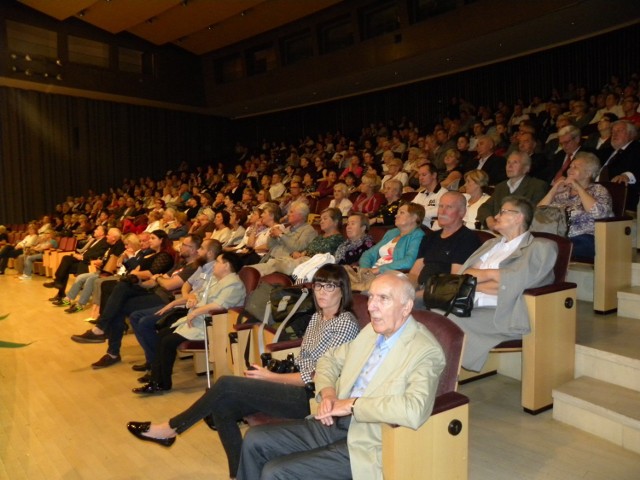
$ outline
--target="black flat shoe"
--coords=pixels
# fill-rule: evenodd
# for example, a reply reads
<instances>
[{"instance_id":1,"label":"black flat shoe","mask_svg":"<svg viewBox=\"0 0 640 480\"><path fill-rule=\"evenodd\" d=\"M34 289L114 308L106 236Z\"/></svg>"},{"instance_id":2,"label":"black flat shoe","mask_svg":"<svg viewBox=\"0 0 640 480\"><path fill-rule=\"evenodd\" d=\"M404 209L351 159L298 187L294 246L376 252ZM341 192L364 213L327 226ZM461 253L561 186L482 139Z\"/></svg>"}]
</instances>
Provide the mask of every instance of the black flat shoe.
<instances>
[{"instance_id":1,"label":"black flat shoe","mask_svg":"<svg viewBox=\"0 0 640 480\"><path fill-rule=\"evenodd\" d=\"M165 392L171 390L160 386L156 382L151 382L141 387L131 389L133 393L143 395L150 395L161 394Z\"/></svg>"},{"instance_id":2,"label":"black flat shoe","mask_svg":"<svg viewBox=\"0 0 640 480\"><path fill-rule=\"evenodd\" d=\"M150 429L151 422L136 422L132 421L127 424L127 428L129 432L137 438L144 441L149 441L163 446L168 447L172 446L176 439L176 437L173 437L161 439L153 438L143 435L145 433Z\"/></svg>"},{"instance_id":3,"label":"black flat shoe","mask_svg":"<svg viewBox=\"0 0 640 480\"><path fill-rule=\"evenodd\" d=\"M150 364L146 363L142 364L136 364L132 366L132 370L140 372L142 372L150 370Z\"/></svg>"}]
</instances>

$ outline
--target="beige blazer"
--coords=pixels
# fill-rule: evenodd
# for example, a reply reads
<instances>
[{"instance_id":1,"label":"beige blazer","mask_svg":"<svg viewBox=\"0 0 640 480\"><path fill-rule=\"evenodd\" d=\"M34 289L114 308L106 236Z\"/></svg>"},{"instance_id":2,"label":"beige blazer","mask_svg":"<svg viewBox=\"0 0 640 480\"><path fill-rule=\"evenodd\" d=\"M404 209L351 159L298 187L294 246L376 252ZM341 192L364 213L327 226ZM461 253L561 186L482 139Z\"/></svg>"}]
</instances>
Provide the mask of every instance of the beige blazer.
<instances>
[{"instance_id":1,"label":"beige blazer","mask_svg":"<svg viewBox=\"0 0 640 480\"><path fill-rule=\"evenodd\" d=\"M427 329L410 316L400 337L386 357L360 399L356 403L347 437L353 480L365 480L382 479L382 458L381 423L395 424L416 429L427 420L433 408L439 377L445 365L444 354L438 342ZM340 399L348 398L355 382L374 348L378 336L368 324L354 340L329 351L318 361L315 378L317 392L332 385Z\"/></svg>"}]
</instances>

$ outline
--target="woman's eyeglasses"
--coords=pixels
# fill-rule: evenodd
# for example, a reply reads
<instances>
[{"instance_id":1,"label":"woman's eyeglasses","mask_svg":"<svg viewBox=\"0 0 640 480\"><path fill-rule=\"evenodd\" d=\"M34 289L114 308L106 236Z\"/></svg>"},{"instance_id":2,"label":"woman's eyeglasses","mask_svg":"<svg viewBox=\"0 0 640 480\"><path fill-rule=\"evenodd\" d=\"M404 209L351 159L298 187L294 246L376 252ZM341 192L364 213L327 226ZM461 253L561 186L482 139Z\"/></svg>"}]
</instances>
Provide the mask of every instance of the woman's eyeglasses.
<instances>
[{"instance_id":1,"label":"woman's eyeglasses","mask_svg":"<svg viewBox=\"0 0 640 480\"><path fill-rule=\"evenodd\" d=\"M319 291L323 289L327 292L331 292L335 291L338 286L338 285L331 283L317 283L317 282L313 284L313 288L315 291Z\"/></svg>"}]
</instances>

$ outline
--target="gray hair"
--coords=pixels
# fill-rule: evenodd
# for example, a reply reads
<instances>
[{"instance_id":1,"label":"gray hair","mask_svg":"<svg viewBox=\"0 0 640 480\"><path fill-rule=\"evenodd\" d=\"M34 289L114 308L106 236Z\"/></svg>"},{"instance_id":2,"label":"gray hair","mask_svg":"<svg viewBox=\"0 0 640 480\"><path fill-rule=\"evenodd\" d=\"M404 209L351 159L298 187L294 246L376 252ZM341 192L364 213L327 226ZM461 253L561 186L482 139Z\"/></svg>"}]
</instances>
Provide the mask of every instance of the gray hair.
<instances>
[{"instance_id":1,"label":"gray hair","mask_svg":"<svg viewBox=\"0 0 640 480\"><path fill-rule=\"evenodd\" d=\"M611 125L611 127L620 124L624 125L627 131L627 133L632 141L636 139L638 132L638 130L636 126L631 122L627 120L618 120Z\"/></svg>"},{"instance_id":2,"label":"gray hair","mask_svg":"<svg viewBox=\"0 0 640 480\"><path fill-rule=\"evenodd\" d=\"M581 160L584 162L585 166L589 172L592 181L595 179L600 171L601 166L601 162L595 154L588 152L578 152L572 161Z\"/></svg>"},{"instance_id":3,"label":"gray hair","mask_svg":"<svg viewBox=\"0 0 640 480\"><path fill-rule=\"evenodd\" d=\"M509 156L509 158L512 157L519 157L522 162L526 165L530 167L531 167L531 162L532 164L531 157L526 152L522 152L517 150L512 152Z\"/></svg>"},{"instance_id":4,"label":"gray hair","mask_svg":"<svg viewBox=\"0 0 640 480\"><path fill-rule=\"evenodd\" d=\"M522 196L515 195L511 195L504 198L501 203L501 208L507 203L512 204L523 216L523 221L525 230L528 230L532 222L534 213L534 207L531 201L527 198Z\"/></svg>"},{"instance_id":5,"label":"gray hair","mask_svg":"<svg viewBox=\"0 0 640 480\"><path fill-rule=\"evenodd\" d=\"M310 213L310 209L308 204L304 202L300 201L296 201L298 202L294 202L290 207L290 210L295 210L299 212L306 219Z\"/></svg>"},{"instance_id":6,"label":"gray hair","mask_svg":"<svg viewBox=\"0 0 640 480\"><path fill-rule=\"evenodd\" d=\"M401 284L398 290L402 297L402 303L406 303L409 300L413 302L415 299L415 289L409 279L407 275L402 272L394 270L387 270L376 277L375 281L379 279L383 279L386 277L390 277L394 279L399 280Z\"/></svg>"},{"instance_id":7,"label":"gray hair","mask_svg":"<svg viewBox=\"0 0 640 480\"><path fill-rule=\"evenodd\" d=\"M566 126L561 128L558 132L558 137L562 136L569 135L574 139L579 138L581 135L581 130L577 127L573 125L568 125Z\"/></svg>"}]
</instances>

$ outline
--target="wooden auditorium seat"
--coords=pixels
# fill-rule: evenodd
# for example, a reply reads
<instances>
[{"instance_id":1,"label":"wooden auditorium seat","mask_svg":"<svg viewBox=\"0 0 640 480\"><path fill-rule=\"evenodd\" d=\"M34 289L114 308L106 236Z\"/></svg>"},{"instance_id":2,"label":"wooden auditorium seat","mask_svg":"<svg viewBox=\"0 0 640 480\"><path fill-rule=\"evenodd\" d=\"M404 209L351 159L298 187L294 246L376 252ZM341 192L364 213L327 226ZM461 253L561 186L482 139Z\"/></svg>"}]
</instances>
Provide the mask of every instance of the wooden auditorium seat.
<instances>
[{"instance_id":1,"label":"wooden auditorium seat","mask_svg":"<svg viewBox=\"0 0 640 480\"><path fill-rule=\"evenodd\" d=\"M445 352L446 366L439 381L434 408L430 417L418 430L392 425L382 425L382 440L383 474L385 479L396 480L411 478L430 480L466 479L468 474L468 405L469 401L467 397L457 393L457 382L464 343L464 332L447 318L437 313L423 310L414 310L412 313L415 319L429 329L439 342ZM362 329L370 322L367 306L367 295L354 294L354 311ZM292 350L292 342L281 342L266 346L275 358L285 358ZM260 413L245 416L245 421L251 426L269 423L276 423L284 420ZM310 411L315 414L317 406L315 399L310 399Z\"/></svg>"},{"instance_id":2,"label":"wooden auditorium seat","mask_svg":"<svg viewBox=\"0 0 640 480\"><path fill-rule=\"evenodd\" d=\"M553 402L551 394L554 388L572 379L574 374L577 307L576 302L576 284L565 282L566 276L571 255L572 244L567 238L545 233L533 232L534 236L553 240L558 246L558 256L554 269L555 280L553 284L536 288L525 290L525 298L531 325L531 332L519 340L503 342L493 349L483 370L478 373L463 370L460 377L461 384L497 373L501 373L521 380L521 404L526 413L537 414L552 407Z\"/></svg>"},{"instance_id":3,"label":"wooden auditorium seat","mask_svg":"<svg viewBox=\"0 0 640 480\"><path fill-rule=\"evenodd\" d=\"M243 311L243 307L237 307L229 310L226 326L225 339L228 345L227 350L227 368L232 374L241 376L246 367L245 362L245 352L247 352L247 361L252 364L259 363L259 353L256 341L251 340L256 339L261 319L251 322L237 323ZM275 272L261 277L258 271L251 267L243 267L243 269L249 268L257 274L256 288L258 283L266 282L272 285L276 285L291 286L293 283L290 277L279 272Z\"/></svg>"},{"instance_id":4,"label":"wooden auditorium seat","mask_svg":"<svg viewBox=\"0 0 640 480\"><path fill-rule=\"evenodd\" d=\"M595 259L575 258L576 263L593 265L593 308L596 313L604 314L613 312L617 310L617 292L621 289L631 286L631 267L633 250L631 232L633 221L630 217L625 216L625 209L627 190L626 185L620 183L602 182L611 195L614 217L599 220L595 221Z\"/></svg>"}]
</instances>

